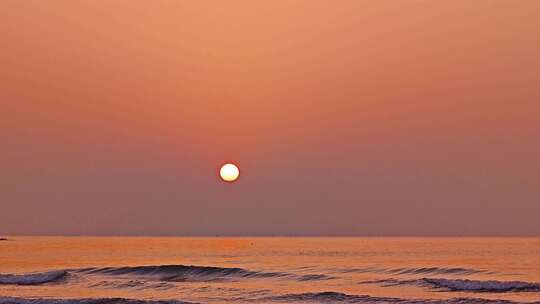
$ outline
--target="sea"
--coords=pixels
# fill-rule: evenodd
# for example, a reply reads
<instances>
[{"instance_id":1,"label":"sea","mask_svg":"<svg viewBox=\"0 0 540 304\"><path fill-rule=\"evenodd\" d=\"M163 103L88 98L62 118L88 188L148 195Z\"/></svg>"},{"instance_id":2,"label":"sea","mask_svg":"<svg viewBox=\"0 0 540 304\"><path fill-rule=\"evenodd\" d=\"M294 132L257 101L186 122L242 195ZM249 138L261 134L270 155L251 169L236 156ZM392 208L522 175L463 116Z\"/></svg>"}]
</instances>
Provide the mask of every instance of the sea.
<instances>
[{"instance_id":1,"label":"sea","mask_svg":"<svg viewBox=\"0 0 540 304\"><path fill-rule=\"evenodd\" d=\"M14 236L0 242L0 304L39 304L164 303L403 303L540 303L540 238L400 238L378 237L359 238L337 237L67 237L46 237Z\"/></svg>"}]
</instances>

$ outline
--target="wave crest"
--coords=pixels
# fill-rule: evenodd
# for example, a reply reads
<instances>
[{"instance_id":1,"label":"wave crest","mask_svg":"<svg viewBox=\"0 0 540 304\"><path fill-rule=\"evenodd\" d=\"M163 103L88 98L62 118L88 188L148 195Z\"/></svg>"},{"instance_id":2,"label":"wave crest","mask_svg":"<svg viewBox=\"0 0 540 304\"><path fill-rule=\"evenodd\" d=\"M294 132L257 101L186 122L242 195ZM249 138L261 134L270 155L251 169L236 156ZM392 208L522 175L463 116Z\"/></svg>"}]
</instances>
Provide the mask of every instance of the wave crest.
<instances>
[{"instance_id":1,"label":"wave crest","mask_svg":"<svg viewBox=\"0 0 540 304\"><path fill-rule=\"evenodd\" d=\"M489 280L485 281L479 280L457 279L433 278L421 278L423 279L407 280L388 279L358 282L361 284L380 284L384 287L403 285L414 285L438 289L443 289L447 291L458 291L481 292L540 292L540 283L525 282L519 281L503 281Z\"/></svg>"},{"instance_id":2,"label":"wave crest","mask_svg":"<svg viewBox=\"0 0 540 304\"><path fill-rule=\"evenodd\" d=\"M503 304L520 303L504 300L494 300L475 298L456 298L443 300L439 299L409 299L385 297L376 297L365 295L352 295L336 292L320 292L318 293L312 293L290 294L283 295L270 298L269 300L285 302L310 302L333 303L382 303L419 304L423 303L436 304Z\"/></svg>"},{"instance_id":3,"label":"wave crest","mask_svg":"<svg viewBox=\"0 0 540 304\"><path fill-rule=\"evenodd\" d=\"M307 275L296 275L288 273L278 272L263 272L246 270L241 268L229 268L206 266L164 265L158 266L145 266L123 267L87 268L74 271L85 274L98 274L112 276L123 276L141 278L151 278L163 281L177 282L194 281L221 281L231 279L254 278L291 278L300 281L309 281L330 279L330 277L321 274Z\"/></svg>"},{"instance_id":4,"label":"wave crest","mask_svg":"<svg viewBox=\"0 0 540 304\"><path fill-rule=\"evenodd\" d=\"M401 275L420 274L424 275L429 274L457 275L468 275L486 272L483 270L471 269L467 268L453 267L455 268L435 267L420 267L418 268L400 268L388 270L387 272Z\"/></svg>"},{"instance_id":5,"label":"wave crest","mask_svg":"<svg viewBox=\"0 0 540 304\"><path fill-rule=\"evenodd\" d=\"M494 272L483 270L466 268L456 267L418 267L396 268L387 268L367 267L362 268L334 269L332 270L342 273L373 273L382 274L405 275L469 275L483 273L489 274L493 274Z\"/></svg>"},{"instance_id":6,"label":"wave crest","mask_svg":"<svg viewBox=\"0 0 540 304\"><path fill-rule=\"evenodd\" d=\"M21 274L0 274L0 284L7 285L39 285L54 282L59 280L67 276L69 272L62 270L52 271L39 273Z\"/></svg>"},{"instance_id":7,"label":"wave crest","mask_svg":"<svg viewBox=\"0 0 540 304\"><path fill-rule=\"evenodd\" d=\"M40 298L37 299L33 298L7 297L0 297L0 304L191 304L188 302L173 300L164 300L160 301L131 299L121 298L96 298L74 299L62 299Z\"/></svg>"},{"instance_id":8,"label":"wave crest","mask_svg":"<svg viewBox=\"0 0 540 304\"><path fill-rule=\"evenodd\" d=\"M540 292L540 284L536 283L517 281L497 281L493 280L485 281L478 280L458 279L453 280L449 279L437 279L423 278L422 281L436 288L442 288L454 291L463 291L486 292Z\"/></svg>"}]
</instances>

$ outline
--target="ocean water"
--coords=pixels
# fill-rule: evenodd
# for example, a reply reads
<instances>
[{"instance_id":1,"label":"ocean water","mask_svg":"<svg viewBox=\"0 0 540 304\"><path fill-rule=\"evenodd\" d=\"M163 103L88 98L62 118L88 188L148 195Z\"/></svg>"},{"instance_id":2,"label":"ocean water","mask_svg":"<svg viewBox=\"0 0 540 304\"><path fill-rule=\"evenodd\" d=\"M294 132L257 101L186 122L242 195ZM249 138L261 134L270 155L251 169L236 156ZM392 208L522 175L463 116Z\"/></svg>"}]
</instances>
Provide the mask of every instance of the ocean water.
<instances>
[{"instance_id":1,"label":"ocean water","mask_svg":"<svg viewBox=\"0 0 540 304\"><path fill-rule=\"evenodd\" d=\"M160 237L14 237L0 243L0 304L11 303L154 303L293 303L487 303L540 302L540 239L536 238L230 238L226 237L204 238Z\"/></svg>"}]
</instances>

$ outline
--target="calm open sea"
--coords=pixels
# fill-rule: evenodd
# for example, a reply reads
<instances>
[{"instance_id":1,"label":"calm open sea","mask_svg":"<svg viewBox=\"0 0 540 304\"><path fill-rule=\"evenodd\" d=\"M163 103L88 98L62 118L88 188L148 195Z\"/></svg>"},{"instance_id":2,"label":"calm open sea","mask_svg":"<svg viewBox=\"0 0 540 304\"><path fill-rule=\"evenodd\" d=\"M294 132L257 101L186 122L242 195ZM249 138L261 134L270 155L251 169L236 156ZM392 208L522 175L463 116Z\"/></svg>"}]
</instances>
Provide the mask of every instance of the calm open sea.
<instances>
[{"instance_id":1,"label":"calm open sea","mask_svg":"<svg viewBox=\"0 0 540 304\"><path fill-rule=\"evenodd\" d=\"M14 237L0 243L0 303L141 303L154 301L212 303L488 303L503 301L520 302L540 302L540 239L530 238L228 238L138 237Z\"/></svg>"}]
</instances>

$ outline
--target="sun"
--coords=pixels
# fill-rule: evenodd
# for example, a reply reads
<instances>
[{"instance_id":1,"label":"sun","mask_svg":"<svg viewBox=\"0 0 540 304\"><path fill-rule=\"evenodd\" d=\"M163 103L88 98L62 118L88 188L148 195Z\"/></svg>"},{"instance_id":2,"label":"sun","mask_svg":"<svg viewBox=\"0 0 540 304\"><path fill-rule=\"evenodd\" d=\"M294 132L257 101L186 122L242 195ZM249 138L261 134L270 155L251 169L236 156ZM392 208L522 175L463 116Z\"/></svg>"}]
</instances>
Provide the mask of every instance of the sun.
<instances>
[{"instance_id":1,"label":"sun","mask_svg":"<svg viewBox=\"0 0 540 304\"><path fill-rule=\"evenodd\" d=\"M221 167L220 172L220 176L224 182L232 182L236 181L239 177L240 171L239 173L239 168L234 164L230 163L226 163Z\"/></svg>"}]
</instances>

